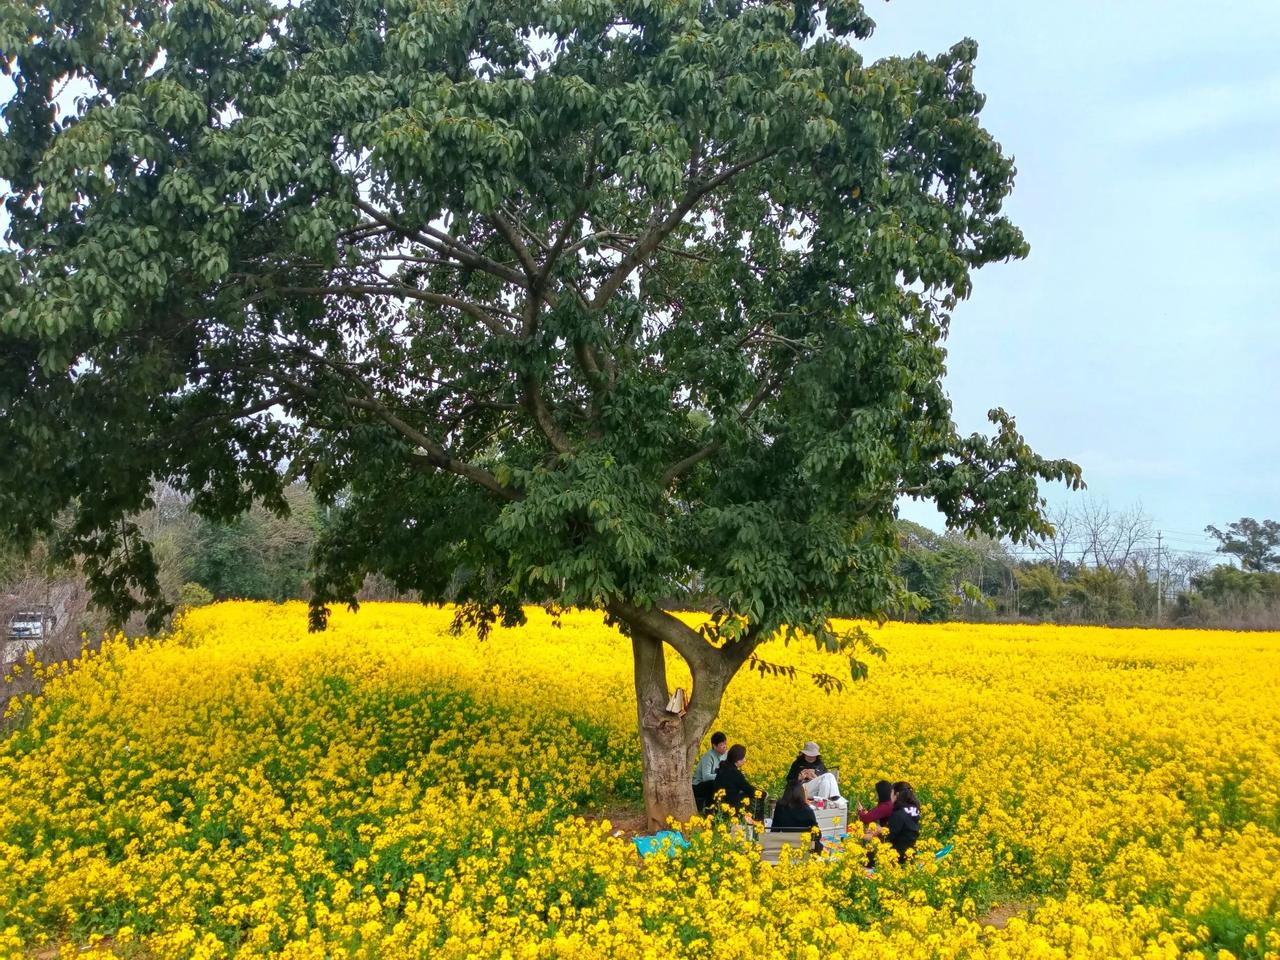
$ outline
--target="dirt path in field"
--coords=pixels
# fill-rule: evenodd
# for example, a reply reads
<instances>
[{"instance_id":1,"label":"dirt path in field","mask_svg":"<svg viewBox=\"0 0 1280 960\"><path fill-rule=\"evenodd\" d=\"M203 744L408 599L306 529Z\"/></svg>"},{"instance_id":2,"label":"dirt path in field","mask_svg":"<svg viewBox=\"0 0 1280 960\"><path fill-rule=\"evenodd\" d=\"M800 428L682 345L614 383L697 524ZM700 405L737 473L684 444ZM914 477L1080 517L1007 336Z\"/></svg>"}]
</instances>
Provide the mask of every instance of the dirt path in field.
<instances>
[{"instance_id":1,"label":"dirt path in field","mask_svg":"<svg viewBox=\"0 0 1280 960\"><path fill-rule=\"evenodd\" d=\"M628 841L635 837L647 834L645 813L633 807L618 807L606 808L598 813L587 813L582 815L583 819L590 823L608 820L611 826L611 834L615 837Z\"/></svg>"},{"instance_id":2,"label":"dirt path in field","mask_svg":"<svg viewBox=\"0 0 1280 960\"><path fill-rule=\"evenodd\" d=\"M76 946L76 956L90 958L99 957L103 958L120 956L113 947L113 938L107 937L94 946ZM50 944L30 950L26 955L30 960L56 960L60 955L61 945ZM137 956L145 956L140 952Z\"/></svg>"},{"instance_id":3,"label":"dirt path in field","mask_svg":"<svg viewBox=\"0 0 1280 960\"><path fill-rule=\"evenodd\" d=\"M998 929L1004 929L1009 921L1015 917L1028 913L1037 905L1033 902L1010 901L993 907L986 915L980 918L978 922L982 925Z\"/></svg>"}]
</instances>

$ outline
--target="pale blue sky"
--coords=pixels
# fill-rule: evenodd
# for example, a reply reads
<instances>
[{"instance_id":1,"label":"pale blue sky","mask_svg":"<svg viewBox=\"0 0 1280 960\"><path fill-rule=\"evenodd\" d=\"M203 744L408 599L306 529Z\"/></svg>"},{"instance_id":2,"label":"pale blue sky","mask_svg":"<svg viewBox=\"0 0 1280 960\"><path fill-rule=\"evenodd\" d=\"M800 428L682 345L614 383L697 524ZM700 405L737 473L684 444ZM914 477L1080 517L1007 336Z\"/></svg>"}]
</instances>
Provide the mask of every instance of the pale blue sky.
<instances>
[{"instance_id":1,"label":"pale blue sky","mask_svg":"<svg viewBox=\"0 0 1280 960\"><path fill-rule=\"evenodd\" d=\"M1121 509L1139 501L1161 528L1194 535L1246 515L1280 519L1280 434L1275 427L1280 356L1280 70L1280 1L1271 0L1212 5L1148 0L1059 4L1005 0L869 0L879 29L862 50L869 60L888 53L940 52L966 35L978 40L977 84L988 97L983 122L1018 162L1018 182L1007 209L1032 243L1030 259L979 271L973 296L954 316L947 385L962 429L979 429L989 406L1005 406L1038 451L1079 461L1092 494ZM937 527L933 511L908 504L903 515Z\"/></svg>"}]
</instances>

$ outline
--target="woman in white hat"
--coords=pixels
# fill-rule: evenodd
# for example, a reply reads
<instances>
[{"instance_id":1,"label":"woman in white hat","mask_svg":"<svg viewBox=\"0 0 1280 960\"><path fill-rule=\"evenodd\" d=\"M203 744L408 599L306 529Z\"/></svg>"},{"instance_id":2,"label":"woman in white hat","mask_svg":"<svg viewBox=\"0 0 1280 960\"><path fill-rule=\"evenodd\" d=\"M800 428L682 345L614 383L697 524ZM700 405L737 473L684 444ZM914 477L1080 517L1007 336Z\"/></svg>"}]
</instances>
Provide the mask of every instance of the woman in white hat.
<instances>
[{"instance_id":1,"label":"woman in white hat","mask_svg":"<svg viewBox=\"0 0 1280 960\"><path fill-rule=\"evenodd\" d=\"M787 780L800 782L804 787L806 795L809 799L841 800L836 773L827 769L821 757L819 745L812 741L804 743L789 770Z\"/></svg>"}]
</instances>

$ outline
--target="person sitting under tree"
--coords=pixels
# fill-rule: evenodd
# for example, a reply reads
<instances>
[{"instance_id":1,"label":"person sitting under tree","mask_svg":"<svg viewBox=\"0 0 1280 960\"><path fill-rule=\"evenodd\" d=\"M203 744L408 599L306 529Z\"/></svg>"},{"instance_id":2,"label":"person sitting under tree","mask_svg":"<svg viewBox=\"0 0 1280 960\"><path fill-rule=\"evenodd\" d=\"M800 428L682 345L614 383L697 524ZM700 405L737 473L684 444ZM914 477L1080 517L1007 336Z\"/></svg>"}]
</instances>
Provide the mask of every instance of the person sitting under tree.
<instances>
[{"instance_id":1,"label":"person sitting under tree","mask_svg":"<svg viewBox=\"0 0 1280 960\"><path fill-rule=\"evenodd\" d=\"M713 793L713 800L735 809L741 809L760 793L746 778L742 770L746 756L746 747L741 744L734 744L728 751L717 772Z\"/></svg>"},{"instance_id":2,"label":"person sitting under tree","mask_svg":"<svg viewBox=\"0 0 1280 960\"><path fill-rule=\"evenodd\" d=\"M911 784L903 780L893 784L892 792L893 800L893 809L887 821L887 840L897 852L900 864L907 860L907 853L915 844L919 836L921 814L919 804Z\"/></svg>"},{"instance_id":3,"label":"person sitting under tree","mask_svg":"<svg viewBox=\"0 0 1280 960\"><path fill-rule=\"evenodd\" d=\"M729 748L726 733L718 731L712 734L708 750L703 754L695 768L692 779L694 794L698 812L703 812L711 801L715 786L716 776Z\"/></svg>"},{"instance_id":4,"label":"person sitting under tree","mask_svg":"<svg viewBox=\"0 0 1280 960\"><path fill-rule=\"evenodd\" d=\"M816 815L809 805L803 786L797 779L788 782L774 810L769 832L814 832L813 852L822 851L822 842Z\"/></svg>"},{"instance_id":5,"label":"person sitting under tree","mask_svg":"<svg viewBox=\"0 0 1280 960\"><path fill-rule=\"evenodd\" d=\"M842 800L839 790L836 774L828 770L821 756L818 744L810 740L804 744L789 770L787 776L788 783L795 781L803 785L807 797L811 799L824 799L838 802Z\"/></svg>"},{"instance_id":6,"label":"person sitting under tree","mask_svg":"<svg viewBox=\"0 0 1280 960\"><path fill-rule=\"evenodd\" d=\"M893 809L892 784L886 780L879 780L875 785L877 797L877 804L869 810L865 809L861 801L857 801L857 817L861 823L868 826L883 826L891 814Z\"/></svg>"}]
</instances>

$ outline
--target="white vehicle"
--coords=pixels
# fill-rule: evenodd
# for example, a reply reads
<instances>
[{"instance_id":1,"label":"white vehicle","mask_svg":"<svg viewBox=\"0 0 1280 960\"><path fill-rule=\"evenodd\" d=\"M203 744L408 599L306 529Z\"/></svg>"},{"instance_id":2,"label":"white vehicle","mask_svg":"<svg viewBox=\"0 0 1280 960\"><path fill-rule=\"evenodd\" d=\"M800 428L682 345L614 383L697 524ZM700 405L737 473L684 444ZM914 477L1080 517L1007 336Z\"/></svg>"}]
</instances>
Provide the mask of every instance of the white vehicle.
<instances>
[{"instance_id":1,"label":"white vehicle","mask_svg":"<svg viewBox=\"0 0 1280 960\"><path fill-rule=\"evenodd\" d=\"M54 618L48 610L34 609L17 611L10 618L1 660L7 663L17 661L40 646L51 635L54 625Z\"/></svg>"}]
</instances>

